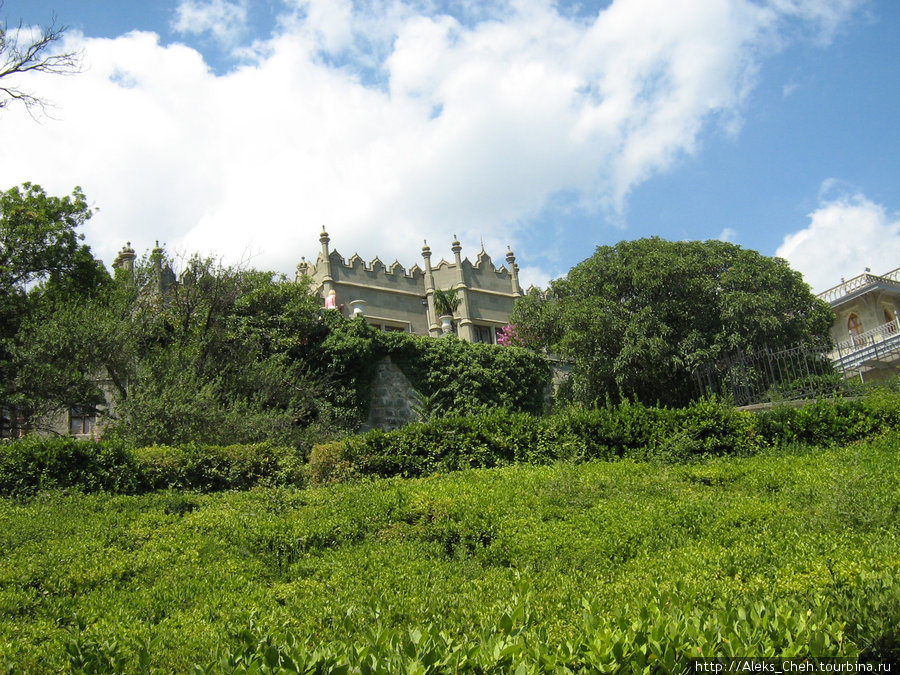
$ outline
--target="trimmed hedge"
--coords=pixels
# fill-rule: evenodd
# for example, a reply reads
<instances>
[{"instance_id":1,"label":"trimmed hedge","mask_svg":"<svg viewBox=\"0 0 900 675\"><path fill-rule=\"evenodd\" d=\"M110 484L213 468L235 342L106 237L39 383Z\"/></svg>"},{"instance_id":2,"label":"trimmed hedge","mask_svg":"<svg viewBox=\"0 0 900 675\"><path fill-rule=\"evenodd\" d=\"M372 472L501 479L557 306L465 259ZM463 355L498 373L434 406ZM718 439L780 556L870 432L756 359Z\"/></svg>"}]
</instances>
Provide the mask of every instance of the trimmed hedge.
<instances>
[{"instance_id":1,"label":"trimmed hedge","mask_svg":"<svg viewBox=\"0 0 900 675\"><path fill-rule=\"evenodd\" d=\"M739 411L726 402L706 398L687 408L668 409L627 402L590 410L573 409L546 417L500 411L478 416L446 417L388 432L374 431L312 448L308 472L311 481L323 484L359 476L396 476L413 477L474 467L492 467L518 462L541 464L563 459L588 460L610 460L623 457L669 461L725 455L747 456L767 448L799 443L823 446L842 444L900 428L900 394L883 391L858 400L819 400L799 408L777 406L765 412Z\"/></svg>"},{"instance_id":2,"label":"trimmed hedge","mask_svg":"<svg viewBox=\"0 0 900 675\"><path fill-rule=\"evenodd\" d=\"M226 446L209 446L190 444L182 448L162 446L128 450L119 442L82 440L65 437L48 438L30 437L25 439L0 444L0 495L28 496L47 489L72 488L88 492L103 491L132 494L161 489L188 489L206 491L246 489L259 485L269 486L301 484L303 462L296 450L264 443Z\"/></svg>"},{"instance_id":3,"label":"trimmed hedge","mask_svg":"<svg viewBox=\"0 0 900 675\"><path fill-rule=\"evenodd\" d=\"M208 492L224 490L247 489L257 486L269 486L298 484L302 482L302 461L295 450L266 443L224 446L209 446L190 444L181 448L165 446L155 446L136 450L133 454L142 480L142 488L146 490L167 489L193 489Z\"/></svg>"},{"instance_id":4,"label":"trimmed hedge","mask_svg":"<svg viewBox=\"0 0 900 675\"><path fill-rule=\"evenodd\" d=\"M375 431L315 446L306 465L297 450L264 443L226 446L187 445L182 447L157 446L130 451L117 441L86 441L67 438L31 438L0 444L0 495L29 495L42 490L58 488L133 493L169 488L208 491L248 489L255 486L301 485L307 480L317 484L346 481L363 476L418 476L470 468L486 468L516 463L545 464L560 460L612 460L623 457L675 462L698 458L728 455L746 456L767 448L796 444L823 446L847 443L900 428L900 394L884 391L858 399L820 400L799 408L779 406L764 412L740 411L722 401L707 398L681 410L655 407L627 402L589 410L573 409L543 417L498 410L487 414L439 418L390 432Z\"/></svg>"},{"instance_id":5,"label":"trimmed hedge","mask_svg":"<svg viewBox=\"0 0 900 675\"><path fill-rule=\"evenodd\" d=\"M86 491L100 490L129 493L137 490L140 483L140 474L134 456L120 444L62 437L46 438L28 437L22 440L1 442L0 447L0 495L28 495L47 489L76 487Z\"/></svg>"}]
</instances>

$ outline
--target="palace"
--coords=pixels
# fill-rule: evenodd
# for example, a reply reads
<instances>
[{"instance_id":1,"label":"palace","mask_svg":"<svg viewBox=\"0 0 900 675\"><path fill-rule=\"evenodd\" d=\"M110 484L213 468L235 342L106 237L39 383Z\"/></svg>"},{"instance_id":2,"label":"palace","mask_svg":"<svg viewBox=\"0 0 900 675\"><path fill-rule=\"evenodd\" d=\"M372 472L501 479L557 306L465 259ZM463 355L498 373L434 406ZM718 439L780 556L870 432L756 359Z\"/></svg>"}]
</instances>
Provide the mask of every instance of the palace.
<instances>
[{"instance_id":1,"label":"palace","mask_svg":"<svg viewBox=\"0 0 900 675\"><path fill-rule=\"evenodd\" d=\"M880 276L871 274L870 270L849 280L842 279L840 284L819 294L819 298L829 303L835 315L831 336L834 347L829 357L836 368L847 374L858 374L863 381L878 379L897 372L900 367L900 290L900 267Z\"/></svg>"},{"instance_id":2,"label":"palace","mask_svg":"<svg viewBox=\"0 0 900 675\"><path fill-rule=\"evenodd\" d=\"M396 261L387 267L377 257L366 265L357 254L345 261L337 251L329 248L330 238L324 227L319 238L322 248L314 265L304 259L297 267L298 279L304 276L311 278L314 290L324 301L333 290L336 295L335 306L348 315L362 315L370 323L386 331L399 331L435 337L451 331L463 340L475 343L496 343L499 330L507 324L515 299L524 294L519 282L515 257L511 249L506 252L507 266L495 267L491 259L482 248L474 263L462 258L460 242L454 237L451 247L453 262L442 260L433 266L430 247L426 244L422 247L423 267L416 265L406 271ZM454 291L459 302L451 317L441 317L435 302L435 291Z\"/></svg>"}]
</instances>

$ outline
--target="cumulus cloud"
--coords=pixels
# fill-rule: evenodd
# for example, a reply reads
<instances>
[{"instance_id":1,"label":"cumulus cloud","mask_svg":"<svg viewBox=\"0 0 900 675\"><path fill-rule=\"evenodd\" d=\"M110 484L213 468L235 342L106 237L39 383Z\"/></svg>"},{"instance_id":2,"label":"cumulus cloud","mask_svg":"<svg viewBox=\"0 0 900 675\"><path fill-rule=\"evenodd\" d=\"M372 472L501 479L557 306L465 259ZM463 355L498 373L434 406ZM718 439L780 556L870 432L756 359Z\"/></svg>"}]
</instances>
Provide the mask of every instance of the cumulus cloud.
<instances>
[{"instance_id":1,"label":"cumulus cloud","mask_svg":"<svg viewBox=\"0 0 900 675\"><path fill-rule=\"evenodd\" d=\"M888 212L884 207L871 201L861 194L853 194L822 202L816 210L809 215L809 226L785 237L775 254L789 261L792 267L802 273L815 292L821 292L840 283L842 278L849 278L863 273L867 267L875 274L884 274L900 266L900 215Z\"/></svg>"},{"instance_id":2,"label":"cumulus cloud","mask_svg":"<svg viewBox=\"0 0 900 675\"><path fill-rule=\"evenodd\" d=\"M737 236L737 232L733 228L729 228L725 227L720 233L717 238L719 240L724 242L728 242L732 243L736 241Z\"/></svg>"},{"instance_id":3,"label":"cumulus cloud","mask_svg":"<svg viewBox=\"0 0 900 675\"><path fill-rule=\"evenodd\" d=\"M236 2L230 2L226 0L181 0L175 11L175 16L172 25L174 31L186 34L210 34L218 41L228 46L235 44L246 28L247 16L247 0L240 0Z\"/></svg>"},{"instance_id":4,"label":"cumulus cloud","mask_svg":"<svg viewBox=\"0 0 900 675\"><path fill-rule=\"evenodd\" d=\"M230 72L214 74L197 51L181 44L162 45L154 34L135 32L110 40L71 35L73 46L84 50L86 69L78 78L34 80L59 105L58 120L37 125L17 111L4 111L0 185L32 180L61 193L79 183L102 210L88 225L89 243L109 261L126 239L148 248L156 238L175 248L217 253L229 259L255 254L253 265L290 272L302 255L314 256L323 223L340 252L414 264L424 238L440 258L455 232L472 258L483 240L499 264L508 243L515 248L542 209L559 194L577 195L582 207L622 215L632 188L698 150L698 134L711 125L734 132L739 126L741 109L762 58L795 35L833 31L862 0L843 0L824 10L819 0L618 0L591 16L565 14L551 1L463 4L457 13L434 11L427 1L291 0L272 36L241 46L244 60ZM185 34L210 33L223 41L236 38L246 20L246 2L182 0L174 16L174 27ZM526 285L550 274L529 268Z\"/></svg>"}]
</instances>

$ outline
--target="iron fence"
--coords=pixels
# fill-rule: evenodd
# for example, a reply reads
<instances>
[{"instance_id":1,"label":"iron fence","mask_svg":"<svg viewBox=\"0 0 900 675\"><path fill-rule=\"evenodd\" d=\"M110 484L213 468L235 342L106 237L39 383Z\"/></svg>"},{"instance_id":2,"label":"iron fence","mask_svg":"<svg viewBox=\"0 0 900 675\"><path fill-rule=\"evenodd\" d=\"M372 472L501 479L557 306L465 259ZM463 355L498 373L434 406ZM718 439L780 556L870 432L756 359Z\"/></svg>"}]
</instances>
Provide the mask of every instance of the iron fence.
<instances>
[{"instance_id":1,"label":"iron fence","mask_svg":"<svg viewBox=\"0 0 900 675\"><path fill-rule=\"evenodd\" d=\"M897 373L900 366L900 340L892 344L883 344L881 349L866 349L866 345L860 344L860 358L848 358L846 354L838 354L831 344L801 344L780 350L765 348L751 352L741 350L706 364L695 371L694 378L699 395L729 396L737 406L858 393L860 385L883 381Z\"/></svg>"}]
</instances>

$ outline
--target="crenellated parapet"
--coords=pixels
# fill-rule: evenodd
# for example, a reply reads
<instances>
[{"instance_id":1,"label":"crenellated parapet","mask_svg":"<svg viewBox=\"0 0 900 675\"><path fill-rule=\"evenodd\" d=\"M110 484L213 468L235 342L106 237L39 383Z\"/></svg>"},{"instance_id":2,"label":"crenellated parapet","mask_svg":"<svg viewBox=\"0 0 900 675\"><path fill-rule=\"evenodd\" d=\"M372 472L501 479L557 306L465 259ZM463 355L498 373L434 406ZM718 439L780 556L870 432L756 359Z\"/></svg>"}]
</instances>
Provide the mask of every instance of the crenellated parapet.
<instances>
[{"instance_id":1,"label":"crenellated parapet","mask_svg":"<svg viewBox=\"0 0 900 675\"><path fill-rule=\"evenodd\" d=\"M320 238L322 248L315 263L302 260L297 269L298 277L305 276L311 278L313 287L323 298L333 289L336 293L338 303L363 308L367 320L387 330L397 330L438 337L442 332L433 299L435 289L455 291L459 304L453 316L455 329L460 338L475 342L495 342L496 329L506 324L515 299L524 294L518 282L518 271L512 251L506 251L507 266L496 266L483 247L473 262L461 256L462 246L455 236L451 246L453 258L432 264L432 252L426 241L422 249L423 267L416 264L406 269L397 261L387 265L377 257L367 263L357 253L345 260L338 251L329 249L330 238L323 228Z\"/></svg>"}]
</instances>

